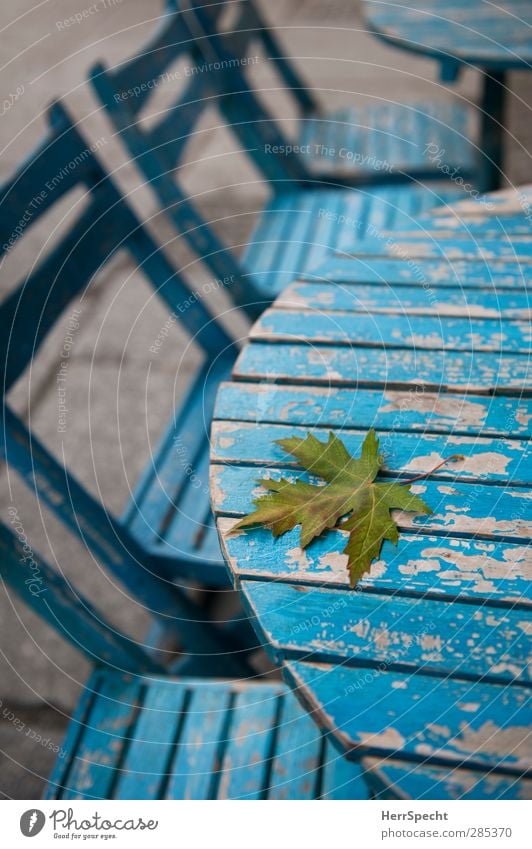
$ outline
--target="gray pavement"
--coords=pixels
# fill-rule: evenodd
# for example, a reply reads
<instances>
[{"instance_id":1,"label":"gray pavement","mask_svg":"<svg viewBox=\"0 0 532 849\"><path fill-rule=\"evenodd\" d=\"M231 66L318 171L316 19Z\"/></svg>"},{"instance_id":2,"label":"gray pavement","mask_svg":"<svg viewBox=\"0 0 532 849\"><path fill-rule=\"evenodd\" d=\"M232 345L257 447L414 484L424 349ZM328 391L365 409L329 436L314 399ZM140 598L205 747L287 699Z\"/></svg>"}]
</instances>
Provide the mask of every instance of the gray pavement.
<instances>
[{"instance_id":1,"label":"gray pavement","mask_svg":"<svg viewBox=\"0 0 532 849\"><path fill-rule=\"evenodd\" d=\"M13 390L10 402L60 458L63 452L81 481L112 509L119 511L197 361L197 351L187 348L187 339L176 329L164 345L164 355L149 359L148 350L168 315L124 255L117 257L97 279L83 300L68 373L66 434L57 434L58 413L55 377L66 327L62 321L48 339L30 372ZM162 0L125 0L103 3L80 23L66 27L63 21L85 6L81 0L47 0L4 0L0 9L2 88L4 95L25 89L3 118L0 129L1 175L3 180L43 134L43 109L52 98L63 97L89 137L106 139L99 152L156 236L178 262L186 262L186 253L165 221L158 217L154 200L125 156L85 82L87 68L102 56L109 65L133 53L153 30ZM90 667L11 594L0 590L0 797L38 798L55 759L52 746L60 746L66 722L77 701ZM278 27L282 40L313 84L326 108L373 98L400 100L424 97L445 100L455 95L438 83L434 64L379 44L364 32L357 3L347 0L270 0L261 3L267 18ZM216 128L215 113L204 121L183 176L208 220L235 246L243 244L267 195L256 174L236 148L230 133ZM149 621L145 611L104 575L81 544L70 538L12 474L0 469L1 492L0 515L5 522L9 504L15 505L31 545L54 563L115 622L141 640ZM506 174L513 185L531 181L531 91L526 74L511 75L513 96L510 104ZM6 292L47 246L50 235L68 227L70 200L41 226L29 231L2 266L2 293ZM477 97L477 78L469 71L453 91L468 100ZM287 116L283 94L267 93L277 113ZM270 72L265 62L254 69L259 85L267 86ZM230 320L235 333L245 335L246 323L233 315ZM205 280L205 272L193 264L193 279ZM164 108L164 94L160 91L153 108Z\"/></svg>"}]
</instances>

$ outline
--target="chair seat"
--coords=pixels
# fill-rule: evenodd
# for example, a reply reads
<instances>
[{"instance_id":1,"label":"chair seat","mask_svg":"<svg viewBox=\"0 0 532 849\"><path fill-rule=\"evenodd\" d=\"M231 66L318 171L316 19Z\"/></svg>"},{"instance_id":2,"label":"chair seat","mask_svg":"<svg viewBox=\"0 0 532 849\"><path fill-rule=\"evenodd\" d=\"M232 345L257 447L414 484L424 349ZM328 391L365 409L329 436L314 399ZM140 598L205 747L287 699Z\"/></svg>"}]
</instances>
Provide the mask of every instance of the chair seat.
<instances>
[{"instance_id":1,"label":"chair seat","mask_svg":"<svg viewBox=\"0 0 532 849\"><path fill-rule=\"evenodd\" d=\"M456 202L465 195L460 188L450 183L444 185L440 182L424 186L411 184L370 189L342 190L314 189L287 191L275 196L264 209L243 255L243 262L247 270L252 273L256 285L267 299L273 299L295 278L303 275L310 276L333 251L353 250L353 242L369 235L376 237L386 231L403 229L421 214L443 204ZM389 240L391 235L387 232L383 239Z\"/></svg>"},{"instance_id":2,"label":"chair seat","mask_svg":"<svg viewBox=\"0 0 532 849\"><path fill-rule=\"evenodd\" d=\"M368 798L360 767L349 763L325 739L313 721L283 684L142 678L126 676L103 670L93 673L63 743L64 757L59 757L48 786L47 799L345 799Z\"/></svg>"},{"instance_id":3,"label":"chair seat","mask_svg":"<svg viewBox=\"0 0 532 849\"><path fill-rule=\"evenodd\" d=\"M233 353L215 363L209 363L200 370L184 400L172 418L160 443L150 460L122 517L122 523L148 553L158 573L170 579L177 577L200 581L205 586L228 586L229 582L210 506L209 479L209 434L216 392L221 381L229 377L234 357Z\"/></svg>"},{"instance_id":4,"label":"chair seat","mask_svg":"<svg viewBox=\"0 0 532 849\"><path fill-rule=\"evenodd\" d=\"M335 113L303 120L299 141L304 154L311 157L312 169L324 174L385 176L390 173L410 172L416 170L440 173L443 178L456 169L464 179L474 171L476 162L476 147L471 140L472 111L458 103L432 103L421 102L411 104L373 103L361 108L345 108Z\"/></svg>"}]
</instances>

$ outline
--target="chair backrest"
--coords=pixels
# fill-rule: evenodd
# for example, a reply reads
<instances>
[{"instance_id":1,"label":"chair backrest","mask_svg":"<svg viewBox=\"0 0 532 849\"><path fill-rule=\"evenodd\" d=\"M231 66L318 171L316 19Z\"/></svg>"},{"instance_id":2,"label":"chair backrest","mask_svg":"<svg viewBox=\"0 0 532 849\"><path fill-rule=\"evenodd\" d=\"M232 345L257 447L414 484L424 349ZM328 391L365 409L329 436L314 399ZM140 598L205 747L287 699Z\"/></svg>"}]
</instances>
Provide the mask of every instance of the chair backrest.
<instances>
[{"instance_id":1,"label":"chair backrest","mask_svg":"<svg viewBox=\"0 0 532 849\"><path fill-rule=\"evenodd\" d=\"M9 528L0 522L0 578L19 595L32 610L80 651L94 664L107 664L121 670L133 672L156 672L164 669L130 638L109 624L99 611L60 574L39 556L30 546L16 509L9 508Z\"/></svg>"},{"instance_id":2,"label":"chair backrest","mask_svg":"<svg viewBox=\"0 0 532 849\"><path fill-rule=\"evenodd\" d=\"M185 593L154 576L143 564L146 555L118 519L112 516L46 448L9 407L5 398L10 388L30 364L46 336L72 299L88 286L92 278L119 250L126 250L171 311L176 322L181 323L203 349L208 360L231 355L233 340L179 275L135 215L61 105L55 104L49 112L49 133L39 147L0 190L0 253L5 256L48 209L79 184L86 188L86 204L73 225L58 243L0 303L0 360L3 364L2 415L0 426L0 450L5 461L20 473L26 483L76 537L81 537L97 558L105 562L114 575L165 621L169 629L180 634L179 617L191 618L191 604ZM198 622L187 622L187 635L199 644L214 645L198 616Z\"/></svg>"},{"instance_id":3,"label":"chair backrest","mask_svg":"<svg viewBox=\"0 0 532 849\"><path fill-rule=\"evenodd\" d=\"M237 138L245 152L275 189L308 177L297 158L265 152L270 149L286 151L288 142L278 131L270 115L260 107L250 88L239 92L238 107L230 93L231 83L221 84L217 78L231 73L235 59L211 62L205 59L189 30L185 14L174 0L170 0L163 21L153 39L133 58L114 68L107 68L100 62L90 72L91 81L129 153L143 173L163 208L194 251L221 281L229 280L229 296L254 319L268 303L264 293L254 282L252 270L245 268L215 234L179 185L175 172L197 124L206 109L214 105ZM203 20L213 33L228 7L237 8L238 18L223 39L231 56L248 55L251 44L260 40L303 113L315 109L314 101L295 71L282 55L273 35L264 23L252 3L237 4L222 2L205 8ZM160 85L170 85L184 75L187 82L172 105L164 111L163 117L146 128L142 125L140 114ZM169 71L171 64L184 57L189 63L184 69ZM243 105L241 96L249 106Z\"/></svg>"}]
</instances>

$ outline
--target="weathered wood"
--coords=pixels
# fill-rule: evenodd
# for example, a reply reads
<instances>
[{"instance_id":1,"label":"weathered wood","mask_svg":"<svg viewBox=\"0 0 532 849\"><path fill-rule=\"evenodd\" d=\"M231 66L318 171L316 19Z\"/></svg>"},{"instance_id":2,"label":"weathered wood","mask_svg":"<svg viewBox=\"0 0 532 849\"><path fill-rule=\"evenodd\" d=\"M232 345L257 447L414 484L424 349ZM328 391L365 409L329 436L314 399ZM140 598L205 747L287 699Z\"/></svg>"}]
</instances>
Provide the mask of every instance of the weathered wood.
<instances>
[{"instance_id":1,"label":"weathered wood","mask_svg":"<svg viewBox=\"0 0 532 849\"><path fill-rule=\"evenodd\" d=\"M381 446L386 458L382 471L386 475L408 477L429 472L446 457L459 453L466 458L443 466L432 474L435 479L501 482L514 486L530 485L532 478L532 463L528 442L521 440L430 434L416 434L379 431ZM272 464L281 467L297 467L297 461L277 444L277 440L293 436L304 436L310 431L325 443L329 430L269 424L255 425L251 422L236 422L214 421L212 428L211 459L216 463ZM355 454L360 450L366 432L331 428L344 442L349 452Z\"/></svg>"},{"instance_id":2,"label":"weathered wood","mask_svg":"<svg viewBox=\"0 0 532 849\"><path fill-rule=\"evenodd\" d=\"M445 535L493 539L526 543L532 536L532 494L529 489L520 487L504 488L476 483L447 482L428 479L412 485L412 491L420 495L434 511L430 516L396 511L392 513L401 530L419 530L425 533L437 532ZM299 479L316 484L323 482L303 471L270 467L217 465L213 464L211 468L211 488L214 511L220 516L244 516L254 509L253 500L267 493L258 482L262 478L278 480L282 478L292 482Z\"/></svg>"},{"instance_id":3,"label":"weathered wood","mask_svg":"<svg viewBox=\"0 0 532 849\"><path fill-rule=\"evenodd\" d=\"M357 585L360 591L375 591L389 594L426 595L451 599L464 598L480 603L487 601L530 608L529 585L531 577L532 559L529 545L451 537L445 537L418 533L414 535L403 534L396 547L385 541L380 559L374 563L370 574L366 574ZM346 533L339 530L332 531L316 540L305 550L301 551L299 529L290 531L277 540L273 539L270 531L263 528L254 531L230 533L238 519L218 518L218 525L222 538L222 546L233 575L239 580L253 579L345 588L349 586L346 555L342 554L347 538Z\"/></svg>"},{"instance_id":4,"label":"weathered wood","mask_svg":"<svg viewBox=\"0 0 532 849\"><path fill-rule=\"evenodd\" d=\"M531 346L531 322L521 321L490 322L484 319L469 317L437 317L417 315L398 305L395 315L368 312L359 313L348 311L273 309L266 310L255 324L251 333L251 339L260 341L303 342L310 344L324 344L369 346L390 349L398 348L438 351L490 351L528 354Z\"/></svg>"},{"instance_id":5,"label":"weathered wood","mask_svg":"<svg viewBox=\"0 0 532 849\"><path fill-rule=\"evenodd\" d=\"M422 760L430 765L467 765L469 769L481 770L494 767L497 772L520 776L531 772L531 754L527 743L530 697L530 689L520 686L496 685L452 679L439 679L419 673L412 674L381 670L374 671L291 660L285 666L286 675L317 720L325 727L335 729L338 739L342 740L348 757L355 759L363 755L396 756L406 760Z\"/></svg>"},{"instance_id":6,"label":"weathered wood","mask_svg":"<svg viewBox=\"0 0 532 849\"><path fill-rule=\"evenodd\" d=\"M394 349L383 351L377 348L350 346L328 346L282 343L270 345L258 341L244 348L235 365L233 375L237 378L295 383L393 388L417 386L444 391L465 392L469 394L531 394L528 357L519 355L500 355L490 352L450 352L436 350Z\"/></svg>"},{"instance_id":7,"label":"weathered wood","mask_svg":"<svg viewBox=\"0 0 532 849\"><path fill-rule=\"evenodd\" d=\"M455 601L452 605L447 602L397 596L390 605L388 596L371 593L357 593L257 581L243 581L241 585L250 614L258 624L264 643L277 663L294 658L376 669L383 665L392 670L478 681L530 683L529 660L531 652L531 637L527 635L528 623L522 610L491 607L489 602L481 607Z\"/></svg>"},{"instance_id":8,"label":"weathered wood","mask_svg":"<svg viewBox=\"0 0 532 849\"><path fill-rule=\"evenodd\" d=\"M368 798L368 789L359 766L345 760L324 737L284 684L146 677L133 680L110 672L99 671L91 676L83 699L69 728L65 745L65 756L60 759L47 790L47 798L68 799L201 799L246 798L265 799Z\"/></svg>"},{"instance_id":9,"label":"weathered wood","mask_svg":"<svg viewBox=\"0 0 532 849\"><path fill-rule=\"evenodd\" d=\"M403 315L435 315L461 318L506 320L511 319L529 320L531 313L530 299L525 291L467 290L460 288L429 288L392 284L380 287L374 285L321 283L300 281L289 285L275 302L275 309L323 310L327 312L347 310L353 313L386 313Z\"/></svg>"},{"instance_id":10,"label":"weathered wood","mask_svg":"<svg viewBox=\"0 0 532 849\"><path fill-rule=\"evenodd\" d=\"M403 799L438 800L444 799L469 800L529 800L532 796L532 780L516 780L515 776L506 776L491 772L486 773L472 772L468 770L425 766L421 770L414 764L402 765L395 761L387 759L365 758L363 762L366 769L365 777L376 799Z\"/></svg>"},{"instance_id":11,"label":"weathered wood","mask_svg":"<svg viewBox=\"0 0 532 849\"><path fill-rule=\"evenodd\" d=\"M485 436L507 436L510 432L513 438L527 438L532 417L532 398L495 396L488 398L470 395L440 394L413 387L408 390L352 389L339 386L312 386L311 395L307 386L278 384L274 379L260 383L222 383L217 396L213 418L228 421L242 421L314 426L317 421L321 427L364 428L374 427L378 430L421 431L428 433L442 433L451 432L455 435L481 434Z\"/></svg>"},{"instance_id":12,"label":"weathered wood","mask_svg":"<svg viewBox=\"0 0 532 849\"><path fill-rule=\"evenodd\" d=\"M353 252L359 257L399 256L403 261L419 259L472 260L481 260L487 263L496 262L518 262L523 264L532 262L532 245L527 237L515 236L500 238L448 238L421 238L416 234L410 236L393 236L372 237L349 244L348 240L342 240L338 248L344 252Z\"/></svg>"},{"instance_id":13,"label":"weathered wood","mask_svg":"<svg viewBox=\"0 0 532 849\"><path fill-rule=\"evenodd\" d=\"M488 290L517 289L528 286L530 278L527 267L515 262L504 262L468 261L454 258L438 259L419 258L405 260L399 256L371 258L354 256L343 257L337 256L326 260L315 269L304 274L308 280L321 282L386 284L416 286L428 289L450 288L471 289L479 288Z\"/></svg>"}]
</instances>

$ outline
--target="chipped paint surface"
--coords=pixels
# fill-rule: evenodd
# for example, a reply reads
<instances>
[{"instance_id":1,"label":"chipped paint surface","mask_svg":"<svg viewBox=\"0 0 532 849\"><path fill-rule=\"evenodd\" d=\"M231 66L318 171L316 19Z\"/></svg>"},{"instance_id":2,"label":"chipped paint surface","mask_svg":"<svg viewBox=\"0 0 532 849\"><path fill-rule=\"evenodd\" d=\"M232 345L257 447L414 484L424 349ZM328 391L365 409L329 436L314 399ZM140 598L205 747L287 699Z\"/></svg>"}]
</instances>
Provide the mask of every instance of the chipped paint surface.
<instances>
[{"instance_id":1,"label":"chipped paint surface","mask_svg":"<svg viewBox=\"0 0 532 849\"><path fill-rule=\"evenodd\" d=\"M345 534L331 530L302 552L297 529L275 540L265 528L223 540L224 551L268 643L322 726L333 731L339 744L360 754L402 752L415 761L430 756L434 783L442 764L471 763L478 769L518 769L531 755L511 748L523 732L526 690L519 682L528 682L531 629L527 615L532 574L530 490L532 472L526 441L532 416L528 353L531 339L529 294L524 288L524 264L532 259L530 240L521 235L523 222L512 213L510 237L504 244L497 239L498 220L491 218L489 236L480 238L484 224L476 203L461 212L470 216L471 236L447 211L424 239L406 227L391 247L370 237L359 244L362 258L332 257L314 279L298 279L256 325L235 369L235 381L222 394L213 433L213 458L221 465L213 484L215 509L240 517L260 491L256 477L311 480L276 444L277 439L310 431L321 437L333 429L354 454L371 425L380 433L386 460L383 477L431 475L413 486L434 509L428 517L393 511L402 533L397 548L385 542L381 556L353 593L347 590ZM478 792L479 782L466 768L440 779L449 797ZM480 782L484 793L492 793L507 779L489 776ZM466 458L431 473L441 460L456 452ZM512 250L524 259L521 267L512 264ZM496 728L504 743L494 745L491 737Z\"/></svg>"}]
</instances>

